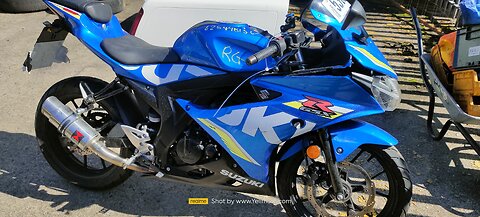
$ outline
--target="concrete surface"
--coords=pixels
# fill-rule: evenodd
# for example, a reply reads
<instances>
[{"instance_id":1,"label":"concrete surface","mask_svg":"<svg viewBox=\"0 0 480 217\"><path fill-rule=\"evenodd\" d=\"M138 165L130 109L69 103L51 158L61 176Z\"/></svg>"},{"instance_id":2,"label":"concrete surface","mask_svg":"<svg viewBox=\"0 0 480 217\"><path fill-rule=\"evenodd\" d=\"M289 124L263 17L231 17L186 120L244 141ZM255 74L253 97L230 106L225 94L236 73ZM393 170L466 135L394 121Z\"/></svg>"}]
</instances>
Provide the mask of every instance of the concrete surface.
<instances>
[{"instance_id":1,"label":"concrete surface","mask_svg":"<svg viewBox=\"0 0 480 217\"><path fill-rule=\"evenodd\" d=\"M33 125L35 110L39 99L46 89L61 79L73 76L84 75L99 77L106 80L112 79L114 75L110 68L91 53L73 37L67 38L66 45L69 49L70 64L57 64L52 67L27 74L20 70L26 54L32 47L41 30L43 20L53 20L55 16L42 12L27 14L0 14L0 205L0 216L156 216L174 215L191 216L280 216L283 211L276 198L264 197L170 183L135 175L118 187L109 191L99 192L86 191L68 183L53 171L41 155L35 138ZM467 148L459 132L452 130L443 141L436 142L429 138L425 126L427 98L418 70L416 59L413 56L413 63L404 63L404 58L388 44L403 41L415 42L412 28L407 25L407 21L385 12L369 12L370 23L366 26L399 74L403 92L403 102L399 109L394 112L368 118L367 120L381 127L398 138L401 144L397 146L409 164L414 184L414 195L410 210L410 216L480 216L479 208L480 200L480 158L471 150ZM261 204L225 205L216 204L204 205L188 205L187 200L191 197L207 197L211 199L244 199L259 198L269 201ZM139 1L128 1L134 6L120 16L124 19L138 9ZM445 122L448 117L444 109L440 109L438 121ZM476 126L468 126L478 135Z\"/></svg>"}]
</instances>

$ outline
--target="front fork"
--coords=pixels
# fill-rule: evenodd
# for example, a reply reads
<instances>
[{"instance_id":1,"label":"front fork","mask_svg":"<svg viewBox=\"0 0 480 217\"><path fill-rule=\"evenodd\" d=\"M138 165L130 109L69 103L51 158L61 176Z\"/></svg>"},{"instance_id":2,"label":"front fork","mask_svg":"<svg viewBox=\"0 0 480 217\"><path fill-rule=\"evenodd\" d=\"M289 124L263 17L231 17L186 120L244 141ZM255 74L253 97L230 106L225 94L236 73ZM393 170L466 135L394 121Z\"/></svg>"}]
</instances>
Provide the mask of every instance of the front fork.
<instances>
[{"instance_id":1,"label":"front fork","mask_svg":"<svg viewBox=\"0 0 480 217\"><path fill-rule=\"evenodd\" d=\"M346 190L343 186L343 183L339 173L338 166L333 154L333 146L331 142L330 136L327 130L325 129L321 129L320 131L319 129L318 137L321 150L323 150L327 167L331 180L332 185L334 192L334 194L337 200L342 200L345 198Z\"/></svg>"}]
</instances>

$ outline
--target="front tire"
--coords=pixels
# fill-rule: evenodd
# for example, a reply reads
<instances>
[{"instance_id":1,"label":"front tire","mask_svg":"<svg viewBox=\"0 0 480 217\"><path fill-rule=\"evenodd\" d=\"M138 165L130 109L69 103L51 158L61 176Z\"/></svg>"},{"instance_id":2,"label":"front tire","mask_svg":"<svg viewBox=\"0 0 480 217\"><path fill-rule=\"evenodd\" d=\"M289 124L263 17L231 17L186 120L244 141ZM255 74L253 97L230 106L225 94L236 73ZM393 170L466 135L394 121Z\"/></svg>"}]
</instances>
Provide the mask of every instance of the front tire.
<instances>
[{"instance_id":1,"label":"front tire","mask_svg":"<svg viewBox=\"0 0 480 217\"><path fill-rule=\"evenodd\" d=\"M42 152L46 160L57 173L75 185L85 188L95 190L105 190L116 186L122 183L132 175L133 171L121 168L102 160L94 154L79 156L72 150L67 141L41 112L41 106L46 99L51 96L56 96L60 101L68 106L72 104L78 104L73 107L77 107L82 96L79 87L81 81L85 82L91 89L95 93L107 85L107 83L99 79L88 77L71 77L57 83L47 90L39 102L36 113L35 124L36 135ZM116 123L119 122L118 113L115 108L113 99L107 99L98 103L99 108L101 108L105 111L96 115L92 113L85 117L88 123L101 118L106 118L101 124L107 121ZM130 157L131 151L127 148L120 148L118 151L122 157ZM102 136L105 136L105 131L101 131Z\"/></svg>"},{"instance_id":2,"label":"front tire","mask_svg":"<svg viewBox=\"0 0 480 217\"><path fill-rule=\"evenodd\" d=\"M384 204L382 208L375 207L376 212L373 216L395 217L406 216L412 195L412 184L405 160L395 147L382 147L371 145L364 145L347 160L352 161L357 164L361 161L359 156L366 152L368 162L374 159L383 167L384 173L372 172L368 171L370 177L378 178L382 175L388 184L388 193L383 192L379 189L376 193L375 197L382 199L379 195L386 196L386 202L380 201L379 204ZM280 163L277 180L278 180L278 191L280 199L287 202L281 203L289 216L318 216L304 204L298 190L299 184L297 184L298 175L297 172L302 165L305 164L305 155L303 151ZM360 165L366 170L367 166Z\"/></svg>"}]
</instances>

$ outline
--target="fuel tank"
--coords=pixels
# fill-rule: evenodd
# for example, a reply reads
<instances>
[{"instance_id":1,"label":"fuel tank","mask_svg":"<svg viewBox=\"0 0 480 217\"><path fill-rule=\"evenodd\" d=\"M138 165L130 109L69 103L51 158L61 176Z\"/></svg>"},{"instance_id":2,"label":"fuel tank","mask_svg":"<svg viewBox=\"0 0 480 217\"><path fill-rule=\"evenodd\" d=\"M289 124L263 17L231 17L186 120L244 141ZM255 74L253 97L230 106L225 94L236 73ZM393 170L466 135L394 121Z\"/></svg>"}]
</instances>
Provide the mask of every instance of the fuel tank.
<instances>
[{"instance_id":1,"label":"fuel tank","mask_svg":"<svg viewBox=\"0 0 480 217\"><path fill-rule=\"evenodd\" d=\"M268 46L269 42L273 37L268 32L244 23L228 23L222 22L204 21L192 27L179 37L175 43L173 48L178 54L183 62L197 65L201 65L216 68L228 72L255 72L263 70L267 67L272 67L276 65L276 60L273 58L268 58L252 66L247 65L245 61L249 56Z\"/></svg>"}]
</instances>

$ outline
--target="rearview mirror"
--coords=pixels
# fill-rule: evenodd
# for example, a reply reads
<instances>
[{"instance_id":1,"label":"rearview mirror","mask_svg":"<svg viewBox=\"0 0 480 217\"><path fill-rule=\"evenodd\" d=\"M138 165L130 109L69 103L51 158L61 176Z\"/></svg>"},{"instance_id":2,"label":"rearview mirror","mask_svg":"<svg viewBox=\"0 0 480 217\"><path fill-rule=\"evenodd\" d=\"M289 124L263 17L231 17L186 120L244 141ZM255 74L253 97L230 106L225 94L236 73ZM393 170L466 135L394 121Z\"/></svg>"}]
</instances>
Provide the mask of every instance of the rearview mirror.
<instances>
[{"instance_id":1,"label":"rearview mirror","mask_svg":"<svg viewBox=\"0 0 480 217\"><path fill-rule=\"evenodd\" d=\"M351 8L341 28L343 30L347 29L347 28L360 26L366 23L367 17L364 9L360 2L357 0L355 0L351 7Z\"/></svg>"}]
</instances>

